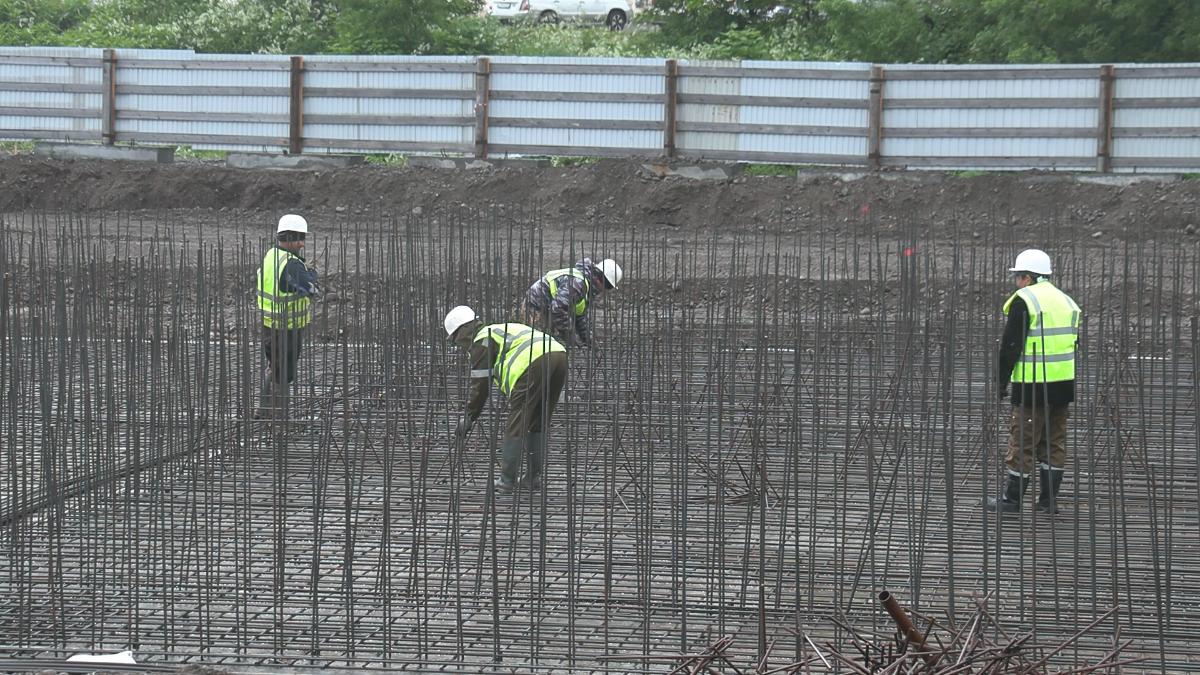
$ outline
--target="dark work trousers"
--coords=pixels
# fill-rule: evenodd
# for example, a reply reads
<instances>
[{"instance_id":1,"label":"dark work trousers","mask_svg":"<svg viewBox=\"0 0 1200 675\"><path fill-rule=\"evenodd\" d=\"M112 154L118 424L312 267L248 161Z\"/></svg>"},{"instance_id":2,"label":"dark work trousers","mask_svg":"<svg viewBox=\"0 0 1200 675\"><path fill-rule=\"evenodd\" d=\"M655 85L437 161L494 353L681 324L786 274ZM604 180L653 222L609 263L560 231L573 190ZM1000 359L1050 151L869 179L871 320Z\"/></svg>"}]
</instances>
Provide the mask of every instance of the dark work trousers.
<instances>
[{"instance_id":1,"label":"dark work trousers","mask_svg":"<svg viewBox=\"0 0 1200 675\"><path fill-rule=\"evenodd\" d=\"M509 395L509 411L505 437L519 439L530 433L543 432L548 425L566 384L568 372L568 361L566 352L551 352L543 355L532 363L517 381Z\"/></svg>"},{"instance_id":2,"label":"dark work trousers","mask_svg":"<svg viewBox=\"0 0 1200 675\"><path fill-rule=\"evenodd\" d=\"M287 385L295 381L299 357L303 340L303 329L277 330L264 326L262 336L263 349L266 365L262 371L259 407L256 417L280 417L284 411L284 401Z\"/></svg>"},{"instance_id":3,"label":"dark work trousers","mask_svg":"<svg viewBox=\"0 0 1200 675\"><path fill-rule=\"evenodd\" d=\"M287 330L278 330L263 326L263 350L272 381L277 384L290 383L295 381L298 363L303 340L303 328ZM286 380L282 380L284 373L286 373Z\"/></svg>"},{"instance_id":4,"label":"dark work trousers","mask_svg":"<svg viewBox=\"0 0 1200 675\"><path fill-rule=\"evenodd\" d=\"M1063 469L1066 461L1066 439L1069 404L1046 405L1039 401L1031 405L1014 406L1010 423L1010 440L1006 460L1009 470L1027 477L1039 463L1046 468Z\"/></svg>"}]
</instances>

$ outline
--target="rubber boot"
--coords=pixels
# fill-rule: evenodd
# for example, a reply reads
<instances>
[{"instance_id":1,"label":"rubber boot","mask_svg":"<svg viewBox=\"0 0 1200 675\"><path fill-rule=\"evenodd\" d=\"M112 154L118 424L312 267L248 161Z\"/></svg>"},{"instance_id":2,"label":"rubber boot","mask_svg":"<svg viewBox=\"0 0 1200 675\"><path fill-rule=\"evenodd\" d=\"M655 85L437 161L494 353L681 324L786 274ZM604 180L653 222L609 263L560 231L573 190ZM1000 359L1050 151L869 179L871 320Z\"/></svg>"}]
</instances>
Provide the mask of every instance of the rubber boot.
<instances>
[{"instance_id":1,"label":"rubber boot","mask_svg":"<svg viewBox=\"0 0 1200 675\"><path fill-rule=\"evenodd\" d=\"M1004 513L1013 513L1021 511L1023 497L1030 481L1029 477L1020 477L1009 473L1004 493L998 499L988 499L984 507L988 511L996 511Z\"/></svg>"},{"instance_id":2,"label":"rubber boot","mask_svg":"<svg viewBox=\"0 0 1200 675\"><path fill-rule=\"evenodd\" d=\"M505 437L502 442L501 451L501 475L496 479L494 484L497 492L501 494L510 494L514 491L519 474L524 444L524 438L511 438Z\"/></svg>"},{"instance_id":3,"label":"rubber boot","mask_svg":"<svg viewBox=\"0 0 1200 675\"><path fill-rule=\"evenodd\" d=\"M545 454L545 432L531 432L526 436L527 446L527 458L528 462L525 475L521 479L520 486L522 490L537 491L542 488L542 476Z\"/></svg>"},{"instance_id":4,"label":"rubber boot","mask_svg":"<svg viewBox=\"0 0 1200 675\"><path fill-rule=\"evenodd\" d=\"M1052 514L1058 513L1056 498L1065 472L1062 468L1048 468L1042 467L1040 471L1040 493L1037 505L1037 510Z\"/></svg>"},{"instance_id":5,"label":"rubber boot","mask_svg":"<svg viewBox=\"0 0 1200 675\"><path fill-rule=\"evenodd\" d=\"M261 386L257 409L254 414L254 419L259 420L269 420L273 418L274 414L274 407L276 403L274 392L274 383L271 377L271 370L268 368L263 371L260 387Z\"/></svg>"}]
</instances>

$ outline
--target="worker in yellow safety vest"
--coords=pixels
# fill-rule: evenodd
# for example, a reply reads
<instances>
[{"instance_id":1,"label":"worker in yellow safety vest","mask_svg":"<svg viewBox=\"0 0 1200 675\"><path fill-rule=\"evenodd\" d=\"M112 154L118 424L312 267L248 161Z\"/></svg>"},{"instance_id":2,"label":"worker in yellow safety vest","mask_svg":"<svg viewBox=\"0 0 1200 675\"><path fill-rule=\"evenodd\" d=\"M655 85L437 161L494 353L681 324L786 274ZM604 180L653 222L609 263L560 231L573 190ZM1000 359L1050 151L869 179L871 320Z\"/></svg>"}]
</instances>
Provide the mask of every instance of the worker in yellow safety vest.
<instances>
[{"instance_id":1,"label":"worker in yellow safety vest","mask_svg":"<svg viewBox=\"0 0 1200 675\"><path fill-rule=\"evenodd\" d=\"M454 432L459 439L464 439L482 412L493 383L508 399L508 419L501 446L501 473L495 482L496 491L505 495L516 489L538 490L544 470L546 444L545 434L566 383L568 364L566 350L562 344L549 335L521 323L501 323L485 325L468 306L457 306L445 316L444 327L450 340L467 351L470 368L471 391L466 411ZM526 471L521 475L522 459L527 459Z\"/></svg>"},{"instance_id":2,"label":"worker in yellow safety vest","mask_svg":"<svg viewBox=\"0 0 1200 675\"><path fill-rule=\"evenodd\" d=\"M257 298L263 324L262 346L266 363L262 373L261 393L256 418L280 416L287 386L294 382L305 329L312 319L311 298L320 295L316 268L301 255L308 231L308 224L304 218L295 214L285 214L278 221L275 245L265 254L257 275Z\"/></svg>"},{"instance_id":3,"label":"worker in yellow safety vest","mask_svg":"<svg viewBox=\"0 0 1200 675\"><path fill-rule=\"evenodd\" d=\"M1012 409L1009 445L1006 457L1008 476L1004 491L998 499L989 499L985 506L989 511L1019 512L1035 465L1039 468L1040 486L1037 509L1052 514L1057 512L1057 498L1065 470L1068 409L1075 397L1076 354L1082 316L1081 309L1071 297L1049 281L1052 271L1050 257L1042 250L1030 249L1021 252L1010 270L1015 274L1017 288L1002 308L1008 319L999 350L999 399L1005 399L1012 382Z\"/></svg>"}]
</instances>

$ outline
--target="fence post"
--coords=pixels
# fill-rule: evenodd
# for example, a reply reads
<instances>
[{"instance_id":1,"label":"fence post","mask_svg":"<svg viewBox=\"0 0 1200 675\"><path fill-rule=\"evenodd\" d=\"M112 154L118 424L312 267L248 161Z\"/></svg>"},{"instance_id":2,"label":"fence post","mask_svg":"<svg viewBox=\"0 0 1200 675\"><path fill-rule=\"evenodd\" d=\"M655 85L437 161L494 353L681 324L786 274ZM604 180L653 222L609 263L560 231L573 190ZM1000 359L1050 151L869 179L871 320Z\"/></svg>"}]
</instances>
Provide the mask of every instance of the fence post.
<instances>
[{"instance_id":1,"label":"fence post","mask_svg":"<svg viewBox=\"0 0 1200 675\"><path fill-rule=\"evenodd\" d=\"M668 59L665 64L664 103L664 129L663 142L664 156L669 159L676 156L676 142L678 87L678 64L676 59Z\"/></svg>"},{"instance_id":2,"label":"fence post","mask_svg":"<svg viewBox=\"0 0 1200 675\"><path fill-rule=\"evenodd\" d=\"M116 118L116 52L112 49L104 49L102 59L102 81L103 85L102 102L101 136L103 144L110 145L115 144L116 136L115 124Z\"/></svg>"},{"instance_id":3,"label":"fence post","mask_svg":"<svg viewBox=\"0 0 1200 675\"><path fill-rule=\"evenodd\" d=\"M1111 172L1112 139L1113 133L1113 103L1115 84L1114 65L1101 65L1100 70L1100 84L1097 133L1097 170L1104 173Z\"/></svg>"},{"instance_id":4,"label":"fence post","mask_svg":"<svg viewBox=\"0 0 1200 675\"><path fill-rule=\"evenodd\" d=\"M868 167L874 171L881 167L881 160L880 153L882 133L883 92L884 74L884 68L879 65L872 65L870 73L869 85L868 138Z\"/></svg>"},{"instance_id":5,"label":"fence post","mask_svg":"<svg viewBox=\"0 0 1200 675\"><path fill-rule=\"evenodd\" d=\"M475 78L475 157L479 159L486 159L488 154L490 80L491 68L490 57L478 57Z\"/></svg>"},{"instance_id":6,"label":"fence post","mask_svg":"<svg viewBox=\"0 0 1200 675\"><path fill-rule=\"evenodd\" d=\"M288 153L292 155L302 154L303 148L303 83L304 61L302 56L291 56L290 79L289 124L289 134Z\"/></svg>"}]
</instances>

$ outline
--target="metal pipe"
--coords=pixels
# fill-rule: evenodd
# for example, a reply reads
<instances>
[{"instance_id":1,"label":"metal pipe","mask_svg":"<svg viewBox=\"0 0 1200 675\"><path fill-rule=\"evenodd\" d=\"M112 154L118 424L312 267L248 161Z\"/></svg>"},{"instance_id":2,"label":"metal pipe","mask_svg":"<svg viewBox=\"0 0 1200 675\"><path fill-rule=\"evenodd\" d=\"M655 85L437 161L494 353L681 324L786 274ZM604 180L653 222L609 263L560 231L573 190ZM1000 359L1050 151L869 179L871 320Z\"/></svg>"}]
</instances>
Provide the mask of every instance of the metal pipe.
<instances>
[{"instance_id":1,"label":"metal pipe","mask_svg":"<svg viewBox=\"0 0 1200 675\"><path fill-rule=\"evenodd\" d=\"M907 641L911 645L919 652L926 651L926 638L917 627L913 624L906 611L889 591L884 590L879 593L879 599L885 609ZM926 663L931 665L937 662L937 656L930 653L924 653L923 657Z\"/></svg>"}]
</instances>

